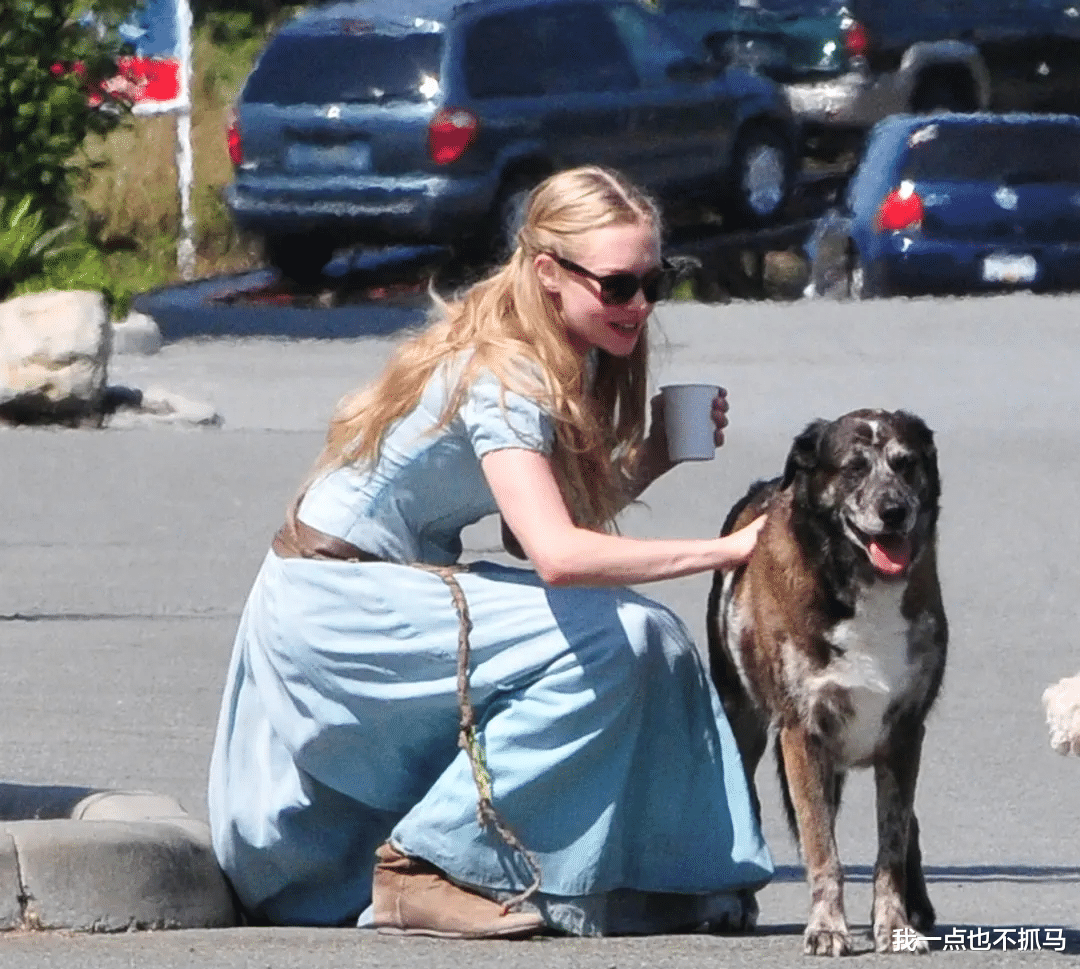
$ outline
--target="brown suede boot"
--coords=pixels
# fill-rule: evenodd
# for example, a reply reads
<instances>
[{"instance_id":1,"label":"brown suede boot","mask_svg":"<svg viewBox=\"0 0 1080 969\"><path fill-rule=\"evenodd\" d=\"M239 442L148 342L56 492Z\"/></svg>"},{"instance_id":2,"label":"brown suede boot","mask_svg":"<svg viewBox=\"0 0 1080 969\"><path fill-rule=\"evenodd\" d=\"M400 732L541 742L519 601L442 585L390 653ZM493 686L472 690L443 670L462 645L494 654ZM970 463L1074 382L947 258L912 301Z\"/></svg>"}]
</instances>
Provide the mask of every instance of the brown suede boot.
<instances>
[{"instance_id":1,"label":"brown suede boot","mask_svg":"<svg viewBox=\"0 0 1080 969\"><path fill-rule=\"evenodd\" d=\"M468 939L525 937L536 934L544 928L544 921L538 914L512 912L504 915L500 904L455 885L436 867L425 861L402 854L386 842L377 850L372 889L373 923L381 932Z\"/></svg>"}]
</instances>

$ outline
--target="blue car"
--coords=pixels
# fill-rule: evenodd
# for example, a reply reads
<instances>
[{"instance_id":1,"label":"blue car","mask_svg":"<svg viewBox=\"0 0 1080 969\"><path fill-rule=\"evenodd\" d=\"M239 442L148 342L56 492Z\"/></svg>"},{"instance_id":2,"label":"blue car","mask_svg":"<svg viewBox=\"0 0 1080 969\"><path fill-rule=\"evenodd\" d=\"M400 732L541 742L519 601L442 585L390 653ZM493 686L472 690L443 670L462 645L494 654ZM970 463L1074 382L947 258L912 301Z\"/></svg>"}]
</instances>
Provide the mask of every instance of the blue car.
<instances>
[{"instance_id":1,"label":"blue car","mask_svg":"<svg viewBox=\"0 0 1080 969\"><path fill-rule=\"evenodd\" d=\"M822 216L807 245L811 271L807 295L855 298L946 293L958 294L1021 289L1048 291L1080 288L1080 116L1043 114L944 114L894 116L877 124L870 133L861 161L847 187L844 204Z\"/></svg>"},{"instance_id":2,"label":"blue car","mask_svg":"<svg viewBox=\"0 0 1080 969\"><path fill-rule=\"evenodd\" d=\"M227 143L236 172L224 198L237 227L262 238L270 262L295 281L316 280L336 247L431 244L450 247L471 259L499 258L512 237L528 190L557 169L590 162L618 168L658 198L671 227L720 220L747 228L781 219L797 177L799 131L784 94L774 82L742 70L722 68L648 4L633 0L360 0L307 8L272 37L240 94Z\"/></svg>"}]
</instances>

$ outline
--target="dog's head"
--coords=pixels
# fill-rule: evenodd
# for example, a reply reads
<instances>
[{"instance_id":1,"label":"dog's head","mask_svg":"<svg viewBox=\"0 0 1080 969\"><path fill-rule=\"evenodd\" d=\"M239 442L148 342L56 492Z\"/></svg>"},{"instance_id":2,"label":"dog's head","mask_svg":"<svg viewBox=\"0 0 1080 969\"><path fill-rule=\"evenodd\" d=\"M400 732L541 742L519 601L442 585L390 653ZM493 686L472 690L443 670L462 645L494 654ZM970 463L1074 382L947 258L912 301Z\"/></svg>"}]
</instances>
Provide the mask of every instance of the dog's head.
<instances>
[{"instance_id":1,"label":"dog's head","mask_svg":"<svg viewBox=\"0 0 1080 969\"><path fill-rule=\"evenodd\" d=\"M818 420L809 425L794 441L786 463L782 487L794 489L794 506L810 516L816 528L835 540L842 536L861 551L877 576L888 579L903 577L933 536L938 514L940 481L932 432L921 419L907 412L865 409L851 412L833 421Z\"/></svg>"}]
</instances>

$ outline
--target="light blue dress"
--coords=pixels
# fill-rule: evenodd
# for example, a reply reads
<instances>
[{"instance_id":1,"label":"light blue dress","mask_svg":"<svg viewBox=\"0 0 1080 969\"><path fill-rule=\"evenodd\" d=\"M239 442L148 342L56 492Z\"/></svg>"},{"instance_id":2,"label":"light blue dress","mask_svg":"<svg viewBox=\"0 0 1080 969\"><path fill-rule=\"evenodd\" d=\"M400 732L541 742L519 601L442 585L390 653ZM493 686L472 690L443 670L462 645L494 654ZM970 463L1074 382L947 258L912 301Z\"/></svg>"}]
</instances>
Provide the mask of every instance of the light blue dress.
<instances>
[{"instance_id":1,"label":"light blue dress","mask_svg":"<svg viewBox=\"0 0 1080 969\"><path fill-rule=\"evenodd\" d=\"M227 679L210 771L208 802L215 853L252 919L277 924L338 925L365 921L376 847L388 837L407 854L429 860L457 881L497 898L522 890L532 879L519 858L477 822L477 795L467 757L457 746L456 668L459 619L443 579L406 563L453 564L461 554L460 530L497 509L480 468L479 457L500 447L551 451L553 420L533 401L506 391L487 372L475 382L449 427L432 433L446 398L446 379L433 377L416 409L391 428L374 469L336 469L311 486L298 512L301 521L389 560L367 563L265 557L241 618ZM457 576L471 612L471 696L491 776L496 808L539 863L543 883L534 901L553 927L578 934L675 931L724 917L737 921L749 894L770 880L773 864L754 817L735 742L700 658L683 623L669 610L626 588L548 588L530 571L481 562Z\"/></svg>"}]
</instances>

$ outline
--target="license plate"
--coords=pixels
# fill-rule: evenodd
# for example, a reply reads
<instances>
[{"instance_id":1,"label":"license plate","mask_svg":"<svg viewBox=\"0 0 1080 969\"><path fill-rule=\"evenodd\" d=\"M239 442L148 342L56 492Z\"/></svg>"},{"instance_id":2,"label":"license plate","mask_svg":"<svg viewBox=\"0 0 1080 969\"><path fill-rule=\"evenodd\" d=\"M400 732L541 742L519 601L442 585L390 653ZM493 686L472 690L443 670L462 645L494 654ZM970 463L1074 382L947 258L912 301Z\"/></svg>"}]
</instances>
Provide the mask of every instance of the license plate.
<instances>
[{"instance_id":1,"label":"license plate","mask_svg":"<svg viewBox=\"0 0 1080 969\"><path fill-rule=\"evenodd\" d=\"M1030 255L1017 256L1013 255L991 255L984 258L982 269L982 277L984 281L1011 284L1021 284L1033 282L1038 274L1038 265L1034 256Z\"/></svg>"},{"instance_id":2,"label":"license plate","mask_svg":"<svg viewBox=\"0 0 1080 969\"><path fill-rule=\"evenodd\" d=\"M324 144L299 142L288 145L286 156L286 165L289 170L331 170L366 171L370 169L371 157L370 146L365 140Z\"/></svg>"}]
</instances>

